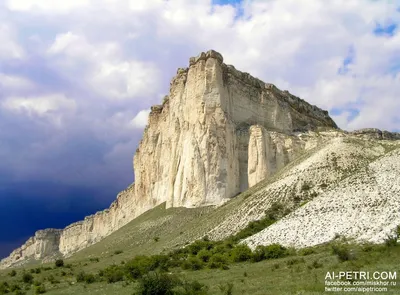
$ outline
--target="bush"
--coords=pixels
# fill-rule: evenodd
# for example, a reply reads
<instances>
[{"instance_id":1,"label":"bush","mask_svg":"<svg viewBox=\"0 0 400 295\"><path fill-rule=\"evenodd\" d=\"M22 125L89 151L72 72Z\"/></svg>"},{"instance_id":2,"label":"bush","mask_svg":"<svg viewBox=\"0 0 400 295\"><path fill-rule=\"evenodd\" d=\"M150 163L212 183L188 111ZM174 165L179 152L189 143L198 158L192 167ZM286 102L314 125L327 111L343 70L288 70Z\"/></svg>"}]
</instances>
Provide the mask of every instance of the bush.
<instances>
[{"instance_id":1,"label":"bush","mask_svg":"<svg viewBox=\"0 0 400 295\"><path fill-rule=\"evenodd\" d=\"M76 277L77 282L84 282L85 280L85 274L86 276L85 272L82 271L78 273Z\"/></svg>"},{"instance_id":2,"label":"bush","mask_svg":"<svg viewBox=\"0 0 400 295\"><path fill-rule=\"evenodd\" d=\"M56 279L53 275L51 275L46 279L52 284L59 284L60 282L60 281Z\"/></svg>"},{"instance_id":3,"label":"bush","mask_svg":"<svg viewBox=\"0 0 400 295\"><path fill-rule=\"evenodd\" d=\"M279 244L272 244L264 247L264 251L265 259L275 259L284 257L288 255L289 254L287 249Z\"/></svg>"},{"instance_id":4,"label":"bush","mask_svg":"<svg viewBox=\"0 0 400 295\"><path fill-rule=\"evenodd\" d=\"M25 283L30 284L32 284L33 280L33 278L32 274L28 273L24 273L22 277L22 281Z\"/></svg>"},{"instance_id":5,"label":"bush","mask_svg":"<svg viewBox=\"0 0 400 295\"><path fill-rule=\"evenodd\" d=\"M211 251L204 249L203 249L198 252L197 256L200 260L204 262L208 262L212 255Z\"/></svg>"},{"instance_id":6,"label":"bush","mask_svg":"<svg viewBox=\"0 0 400 295\"><path fill-rule=\"evenodd\" d=\"M64 261L61 259L57 259L55 262L55 266L58 267L63 267L64 265Z\"/></svg>"},{"instance_id":7,"label":"bush","mask_svg":"<svg viewBox=\"0 0 400 295\"><path fill-rule=\"evenodd\" d=\"M13 292L19 290L21 290L21 287L20 286L16 284L12 284L9 288L10 291Z\"/></svg>"},{"instance_id":8,"label":"bush","mask_svg":"<svg viewBox=\"0 0 400 295\"><path fill-rule=\"evenodd\" d=\"M399 237L398 236L397 234L393 236L388 235L384 242L387 247L393 247L397 246L397 242Z\"/></svg>"},{"instance_id":9,"label":"bush","mask_svg":"<svg viewBox=\"0 0 400 295\"><path fill-rule=\"evenodd\" d=\"M26 295L26 292L22 290L16 290L14 294L17 295Z\"/></svg>"},{"instance_id":10,"label":"bush","mask_svg":"<svg viewBox=\"0 0 400 295\"><path fill-rule=\"evenodd\" d=\"M102 272L103 276L109 284L118 282L124 280L124 273L123 269L119 267L114 265L107 268ZM99 276L101 276L101 272L99 270Z\"/></svg>"},{"instance_id":11,"label":"bush","mask_svg":"<svg viewBox=\"0 0 400 295\"><path fill-rule=\"evenodd\" d=\"M217 253L212 256L209 261L209 268L214 269L218 268L223 269L227 269L227 257L219 253Z\"/></svg>"},{"instance_id":12,"label":"bush","mask_svg":"<svg viewBox=\"0 0 400 295\"><path fill-rule=\"evenodd\" d=\"M189 270L199 270L203 268L204 266L203 262L198 258L196 257L189 257L187 260L182 263L182 269Z\"/></svg>"},{"instance_id":13,"label":"bush","mask_svg":"<svg viewBox=\"0 0 400 295\"><path fill-rule=\"evenodd\" d=\"M16 270L13 270L7 274L12 277L16 276L17 273Z\"/></svg>"},{"instance_id":14,"label":"bush","mask_svg":"<svg viewBox=\"0 0 400 295\"><path fill-rule=\"evenodd\" d=\"M233 283L229 283L231 282L224 284L220 284L219 287L220 291L225 295L232 295L233 293L233 287L234 287Z\"/></svg>"},{"instance_id":15,"label":"bush","mask_svg":"<svg viewBox=\"0 0 400 295\"><path fill-rule=\"evenodd\" d=\"M259 246L258 245L254 251L253 250L251 261L254 262L259 262L266 259L264 251L265 247L260 245Z\"/></svg>"},{"instance_id":16,"label":"bush","mask_svg":"<svg viewBox=\"0 0 400 295\"><path fill-rule=\"evenodd\" d=\"M40 281L34 281L33 284L34 286L38 286L42 285L42 282Z\"/></svg>"},{"instance_id":17,"label":"bush","mask_svg":"<svg viewBox=\"0 0 400 295\"><path fill-rule=\"evenodd\" d=\"M150 271L155 267L151 258L147 256L141 255L135 257L131 260L127 262L124 266L126 272L128 277L132 279L137 279L141 277Z\"/></svg>"},{"instance_id":18,"label":"bush","mask_svg":"<svg viewBox=\"0 0 400 295\"><path fill-rule=\"evenodd\" d=\"M113 254L118 255L123 253L123 251L121 250L117 250L113 252L115 253Z\"/></svg>"},{"instance_id":19,"label":"bush","mask_svg":"<svg viewBox=\"0 0 400 295\"><path fill-rule=\"evenodd\" d=\"M246 245L242 244L241 245L237 245L232 251L231 256L233 261L236 262L241 262L245 261L250 260L252 256L252 252L250 248Z\"/></svg>"},{"instance_id":20,"label":"bush","mask_svg":"<svg viewBox=\"0 0 400 295\"><path fill-rule=\"evenodd\" d=\"M302 184L301 190L303 191L307 191L311 189L311 187L309 183L306 182Z\"/></svg>"},{"instance_id":21,"label":"bush","mask_svg":"<svg viewBox=\"0 0 400 295\"><path fill-rule=\"evenodd\" d=\"M9 286L7 282L0 282L0 294L5 294L9 293Z\"/></svg>"},{"instance_id":22,"label":"bush","mask_svg":"<svg viewBox=\"0 0 400 295\"><path fill-rule=\"evenodd\" d=\"M94 283L96 280L95 276L92 274L86 274L84 278L85 283L90 284Z\"/></svg>"},{"instance_id":23,"label":"bush","mask_svg":"<svg viewBox=\"0 0 400 295\"><path fill-rule=\"evenodd\" d=\"M354 259L353 254L352 256L350 250L347 246L343 245L332 245L332 253L338 257L339 261L344 262L344 261L348 261Z\"/></svg>"},{"instance_id":24,"label":"bush","mask_svg":"<svg viewBox=\"0 0 400 295\"><path fill-rule=\"evenodd\" d=\"M305 256L310 255L315 253L314 249L310 248L302 248L304 249L300 249L298 253L300 254L298 255Z\"/></svg>"},{"instance_id":25,"label":"bush","mask_svg":"<svg viewBox=\"0 0 400 295\"><path fill-rule=\"evenodd\" d=\"M173 295L173 289L180 284L179 280L175 277L164 273L153 272L143 276L139 281L138 295Z\"/></svg>"},{"instance_id":26,"label":"bush","mask_svg":"<svg viewBox=\"0 0 400 295\"><path fill-rule=\"evenodd\" d=\"M186 247L186 248L189 254L196 255L203 249L208 250L210 250L215 247L216 242L209 241L208 239L203 239L201 240L197 240L195 241L191 244Z\"/></svg>"},{"instance_id":27,"label":"bush","mask_svg":"<svg viewBox=\"0 0 400 295\"><path fill-rule=\"evenodd\" d=\"M41 286L35 286L34 290L34 294L41 294L46 293L46 290L44 285L39 285Z\"/></svg>"},{"instance_id":28,"label":"bush","mask_svg":"<svg viewBox=\"0 0 400 295\"><path fill-rule=\"evenodd\" d=\"M202 284L197 281L184 281L180 283L179 284L179 288L175 290L174 295L206 295L207 293L208 287L203 284Z\"/></svg>"}]
</instances>

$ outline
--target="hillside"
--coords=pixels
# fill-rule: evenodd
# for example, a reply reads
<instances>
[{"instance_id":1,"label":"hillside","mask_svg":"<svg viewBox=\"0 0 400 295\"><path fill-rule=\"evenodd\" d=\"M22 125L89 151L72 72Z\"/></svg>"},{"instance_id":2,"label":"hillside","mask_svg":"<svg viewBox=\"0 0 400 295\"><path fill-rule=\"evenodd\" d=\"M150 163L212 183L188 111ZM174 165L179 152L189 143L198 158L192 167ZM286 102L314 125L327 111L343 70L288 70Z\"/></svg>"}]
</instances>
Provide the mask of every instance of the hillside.
<instances>
[{"instance_id":1,"label":"hillside","mask_svg":"<svg viewBox=\"0 0 400 295\"><path fill-rule=\"evenodd\" d=\"M162 204L148 211L97 243L74 254L65 261L69 268L64 268L68 275L62 276L59 268L53 268L51 263L48 270L36 275L37 280L44 282L49 294L131 294L138 284L129 280L108 284L97 275L94 283L78 283L76 278L80 271L96 274L102 270L113 265L122 266L137 255L169 254L172 249L180 249L205 236L215 240L229 240L231 235L243 231L251 221L264 218L266 212L275 213L279 220L257 233L238 243L246 243L251 247L279 243L289 247L288 257L252 262L231 263L226 270L205 268L195 271L172 267L170 272L180 277L198 281L208 287L209 294L225 294L220 287L232 282L234 294L324 294L324 277L328 271L352 270L377 271L397 271L400 248L389 244L374 245L367 242L384 243L389 235L393 235L399 222L399 184L398 180L400 144L397 133L385 133L385 137L379 130L364 130L350 133L336 130L329 131L299 133L300 140L308 143L307 148L289 164L268 179L261 182L222 205L196 208L166 208L166 204ZM351 256L343 260L333 251L335 245L346 245ZM388 288L384 294L398 294L398 287ZM55 276L60 282L55 284L48 280L49 275ZM5 271L0 273L0 280L10 280ZM301 248L312 246L301 250L291 250L290 246ZM29 268L37 269L37 264L33 263ZM17 274L24 273L17 267ZM354 291L345 294L360 294Z\"/></svg>"}]
</instances>

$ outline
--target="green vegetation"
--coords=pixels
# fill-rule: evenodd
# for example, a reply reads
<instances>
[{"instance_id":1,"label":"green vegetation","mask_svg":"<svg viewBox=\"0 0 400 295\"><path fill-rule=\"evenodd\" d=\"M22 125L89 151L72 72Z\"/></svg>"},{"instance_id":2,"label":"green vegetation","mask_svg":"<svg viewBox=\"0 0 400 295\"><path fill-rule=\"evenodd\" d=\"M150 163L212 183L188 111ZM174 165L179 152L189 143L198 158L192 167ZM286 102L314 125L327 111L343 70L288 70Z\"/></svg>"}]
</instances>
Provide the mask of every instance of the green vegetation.
<instances>
[{"instance_id":1,"label":"green vegetation","mask_svg":"<svg viewBox=\"0 0 400 295\"><path fill-rule=\"evenodd\" d=\"M161 255L138 255L122 264L117 264L101 267L95 260L83 267L87 260L73 263L70 270L64 267L65 276L57 266L45 271L45 265L38 274L30 269L16 270L16 276L10 277L9 272L0 272L0 294L25 294L29 295L46 293L55 295L80 294L119 294L123 295L142 294L163 294L182 295L196 294L200 295L213 294L253 294L257 295L268 294L324 294L324 278L327 271L356 270L377 271L375 270L396 271L400 257L400 248L397 244L392 246L368 244L357 245L338 240L326 245L306 248L298 251L278 245L260 246L253 250L242 244L229 241L210 241L204 238L186 246ZM398 294L399 289L394 288L386 294Z\"/></svg>"},{"instance_id":2,"label":"green vegetation","mask_svg":"<svg viewBox=\"0 0 400 295\"><path fill-rule=\"evenodd\" d=\"M55 262L55 266L58 267L63 267L64 265L64 261L61 259L57 259Z\"/></svg>"}]
</instances>

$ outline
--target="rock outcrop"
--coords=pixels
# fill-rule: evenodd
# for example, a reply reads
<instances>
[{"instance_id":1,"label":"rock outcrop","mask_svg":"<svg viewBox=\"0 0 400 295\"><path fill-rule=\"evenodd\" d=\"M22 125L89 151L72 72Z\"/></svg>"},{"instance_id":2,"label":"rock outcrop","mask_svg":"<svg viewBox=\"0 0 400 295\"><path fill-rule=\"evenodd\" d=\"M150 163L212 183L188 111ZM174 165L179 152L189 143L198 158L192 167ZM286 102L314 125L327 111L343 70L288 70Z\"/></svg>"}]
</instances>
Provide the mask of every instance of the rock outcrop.
<instances>
[{"instance_id":1,"label":"rock outcrop","mask_svg":"<svg viewBox=\"0 0 400 295\"><path fill-rule=\"evenodd\" d=\"M9 257L6 258L1 261L0 268L3 268L20 263L29 258L33 259L38 260L45 258L49 256L53 256L59 254L60 237L62 233L62 230L56 229L46 229L37 231L34 236L28 239L26 243L12 252Z\"/></svg>"},{"instance_id":2,"label":"rock outcrop","mask_svg":"<svg viewBox=\"0 0 400 295\"><path fill-rule=\"evenodd\" d=\"M120 228L142 213L166 201L167 207L194 207L221 204L279 170L305 149L305 143L292 136L294 132L338 128L326 112L285 91L281 91L273 85L264 82L223 63L223 56L212 50L190 59L188 68L180 68L171 82L169 95L164 98L163 105L152 106L147 126L134 158L135 183L126 190L120 193L109 209L97 213L67 227L63 230L43 238L32 238L24 245L0 263L0 267L6 267L30 257L40 259L53 253L67 256L93 244Z\"/></svg>"}]
</instances>

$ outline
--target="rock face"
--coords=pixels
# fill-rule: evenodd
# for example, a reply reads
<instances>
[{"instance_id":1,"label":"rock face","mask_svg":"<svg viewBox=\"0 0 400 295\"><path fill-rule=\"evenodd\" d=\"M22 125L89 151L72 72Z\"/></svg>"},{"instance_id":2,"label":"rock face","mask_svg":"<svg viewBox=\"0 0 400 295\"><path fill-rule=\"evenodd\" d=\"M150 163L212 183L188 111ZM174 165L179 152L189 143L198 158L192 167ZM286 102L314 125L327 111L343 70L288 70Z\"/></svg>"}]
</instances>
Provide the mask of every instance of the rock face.
<instances>
[{"instance_id":1,"label":"rock face","mask_svg":"<svg viewBox=\"0 0 400 295\"><path fill-rule=\"evenodd\" d=\"M67 256L93 244L120 228L139 215L157 205L166 202L168 207L193 207L220 204L274 173L288 163L305 148L304 142L297 140L292 133L321 129L336 129L337 127L327 112L309 104L288 92L277 89L274 85L265 83L224 63L222 55L212 50L190 59L188 68L178 69L176 76L172 79L169 95L165 97L163 104L152 107L147 126L134 158L135 183L119 194L108 210L97 213L67 227L63 230L41 238L39 232L23 246L15 251L0 263L0 268L9 266L18 261L31 257L38 259L57 253Z\"/></svg>"},{"instance_id":2,"label":"rock face","mask_svg":"<svg viewBox=\"0 0 400 295\"><path fill-rule=\"evenodd\" d=\"M3 268L11 265L16 264L28 258L36 259L37 260L42 259L48 256L52 256L58 254L60 238L62 230L54 229L48 229L44 230L40 230L36 232L34 237L29 238L27 242L19 248L13 251L10 256L2 260L0 265Z\"/></svg>"},{"instance_id":3,"label":"rock face","mask_svg":"<svg viewBox=\"0 0 400 295\"><path fill-rule=\"evenodd\" d=\"M149 123L141 143L134 158L136 185L135 195L140 199L140 207L143 211L151 208L155 205L166 201L168 207L175 206L193 207L218 204L249 187L249 172L251 172L251 185L288 163L293 152L290 143L286 144L282 138L268 143L268 130L289 134L295 131L313 130L319 127L336 128L335 124L325 111L319 109L288 93L239 71L232 66L224 65L222 56L213 50L190 59L190 68L180 69L172 81L170 93L163 105L153 107L150 114ZM248 166L249 156L256 148L253 144L269 149L272 144L277 151L269 151L272 157L263 159L267 154L258 154L259 163L255 173ZM256 128L261 128L265 143L257 143ZM263 167L264 162L270 162L271 167L267 168ZM253 124L259 126L252 129ZM254 136L250 136L253 129Z\"/></svg>"}]
</instances>

